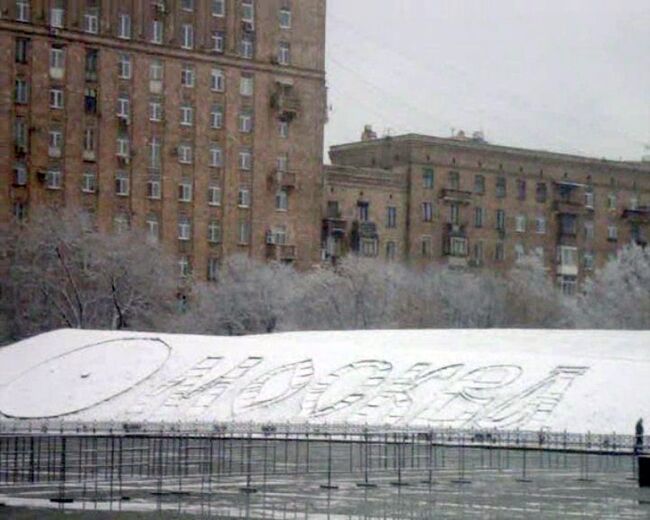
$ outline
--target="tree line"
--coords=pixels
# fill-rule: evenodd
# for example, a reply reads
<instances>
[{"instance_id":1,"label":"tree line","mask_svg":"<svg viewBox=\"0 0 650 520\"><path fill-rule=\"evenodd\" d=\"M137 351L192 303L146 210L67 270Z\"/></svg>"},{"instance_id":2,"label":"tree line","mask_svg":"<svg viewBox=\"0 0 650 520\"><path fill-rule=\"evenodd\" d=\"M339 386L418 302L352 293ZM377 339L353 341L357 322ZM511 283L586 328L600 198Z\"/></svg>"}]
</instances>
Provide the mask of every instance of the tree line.
<instances>
[{"instance_id":1,"label":"tree line","mask_svg":"<svg viewBox=\"0 0 650 520\"><path fill-rule=\"evenodd\" d=\"M84 224L75 213L65 212L42 212L24 226L16 225L3 235L0 292L0 338L5 343L57 328L132 330L223 335L263 334L283 331L430 328L575 328L650 329L650 250L630 244L585 282L576 296L563 296L537 256L523 257L508 273L456 270L433 266L424 270L351 255L334 266L321 266L302 273L285 264L261 263L242 255L223 259L216 282L202 282L188 277L179 285L179 269L173 256L160 245L135 232L108 235ZM180 294L188 295L187 304L181 305Z\"/></svg>"}]
</instances>

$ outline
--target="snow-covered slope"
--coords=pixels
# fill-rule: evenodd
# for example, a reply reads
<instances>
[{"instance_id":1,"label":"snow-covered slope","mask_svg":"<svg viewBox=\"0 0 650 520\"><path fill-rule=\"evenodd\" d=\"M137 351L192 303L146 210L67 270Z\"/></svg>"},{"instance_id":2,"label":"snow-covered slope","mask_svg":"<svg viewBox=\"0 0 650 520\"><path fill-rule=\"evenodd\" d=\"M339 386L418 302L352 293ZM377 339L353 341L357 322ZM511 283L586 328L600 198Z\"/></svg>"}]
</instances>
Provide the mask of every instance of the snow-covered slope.
<instances>
[{"instance_id":1,"label":"snow-covered slope","mask_svg":"<svg viewBox=\"0 0 650 520\"><path fill-rule=\"evenodd\" d=\"M650 332L590 331L532 331L504 330L310 332L236 338L61 330L26 340L0 350L0 420L53 418L78 421L207 421L388 424L439 427L517 428L600 433L630 433L637 418L650 413Z\"/></svg>"}]
</instances>

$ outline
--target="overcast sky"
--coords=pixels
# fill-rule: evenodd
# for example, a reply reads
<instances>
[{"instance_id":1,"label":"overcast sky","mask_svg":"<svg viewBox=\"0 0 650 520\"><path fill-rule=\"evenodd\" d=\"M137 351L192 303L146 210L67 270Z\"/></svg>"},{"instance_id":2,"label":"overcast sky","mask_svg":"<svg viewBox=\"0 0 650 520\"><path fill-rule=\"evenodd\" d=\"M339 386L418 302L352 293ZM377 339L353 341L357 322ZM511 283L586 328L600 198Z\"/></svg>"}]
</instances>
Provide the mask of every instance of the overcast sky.
<instances>
[{"instance_id":1,"label":"overcast sky","mask_svg":"<svg viewBox=\"0 0 650 520\"><path fill-rule=\"evenodd\" d=\"M452 129L483 130L490 143L544 149L602 157L639 160L650 141L650 0L328 0L328 72L330 120L326 130L326 146L358 140L364 123L371 124L381 134L414 132L448 137Z\"/></svg>"}]
</instances>

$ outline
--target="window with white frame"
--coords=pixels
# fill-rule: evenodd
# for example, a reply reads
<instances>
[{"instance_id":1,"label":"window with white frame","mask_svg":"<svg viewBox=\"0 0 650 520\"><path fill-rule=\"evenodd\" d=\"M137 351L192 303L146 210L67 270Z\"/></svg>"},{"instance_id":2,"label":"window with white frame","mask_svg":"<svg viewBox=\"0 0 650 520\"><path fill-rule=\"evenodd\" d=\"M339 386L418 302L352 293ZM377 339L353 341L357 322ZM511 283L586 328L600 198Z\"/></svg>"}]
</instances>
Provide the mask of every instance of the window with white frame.
<instances>
[{"instance_id":1,"label":"window with white frame","mask_svg":"<svg viewBox=\"0 0 650 520\"><path fill-rule=\"evenodd\" d=\"M238 227L238 241L240 245L248 245L250 241L250 223L246 220L240 220Z\"/></svg>"},{"instance_id":2,"label":"window with white frame","mask_svg":"<svg viewBox=\"0 0 650 520\"><path fill-rule=\"evenodd\" d=\"M290 29L292 25L292 13L290 7L285 6L285 7L280 8L279 15L279 24L282 29Z\"/></svg>"},{"instance_id":3,"label":"window with white frame","mask_svg":"<svg viewBox=\"0 0 650 520\"><path fill-rule=\"evenodd\" d=\"M286 188L281 188L276 192L275 199L275 206L277 211L287 211L289 202L289 196L288 192Z\"/></svg>"},{"instance_id":4,"label":"window with white frame","mask_svg":"<svg viewBox=\"0 0 650 520\"><path fill-rule=\"evenodd\" d=\"M195 70L193 65L186 63L182 65L181 74L181 83L183 87L192 88L195 86Z\"/></svg>"},{"instance_id":5,"label":"window with white frame","mask_svg":"<svg viewBox=\"0 0 650 520\"><path fill-rule=\"evenodd\" d=\"M149 178L147 182L147 199L157 200L161 199L162 186L160 177L156 176Z\"/></svg>"},{"instance_id":6,"label":"window with white frame","mask_svg":"<svg viewBox=\"0 0 650 520\"><path fill-rule=\"evenodd\" d=\"M82 183L82 192L87 193L96 193L96 173L91 170L87 170L83 172Z\"/></svg>"},{"instance_id":7,"label":"window with white frame","mask_svg":"<svg viewBox=\"0 0 650 520\"><path fill-rule=\"evenodd\" d=\"M571 246L559 246L558 251L558 260L561 266L570 267L576 267L578 264L578 248Z\"/></svg>"},{"instance_id":8,"label":"window with white frame","mask_svg":"<svg viewBox=\"0 0 650 520\"><path fill-rule=\"evenodd\" d=\"M131 79L132 73L132 63L131 56L126 53L120 53L118 59L118 77L121 79Z\"/></svg>"},{"instance_id":9,"label":"window with white frame","mask_svg":"<svg viewBox=\"0 0 650 520\"><path fill-rule=\"evenodd\" d=\"M121 196L128 196L130 191L129 182L129 176L127 172L123 171L118 171L115 176L115 191L116 195Z\"/></svg>"},{"instance_id":10,"label":"window with white frame","mask_svg":"<svg viewBox=\"0 0 650 520\"><path fill-rule=\"evenodd\" d=\"M254 77L249 74L243 74L240 79L240 95L247 97L253 96L254 92Z\"/></svg>"},{"instance_id":11,"label":"window with white frame","mask_svg":"<svg viewBox=\"0 0 650 520\"><path fill-rule=\"evenodd\" d=\"M152 136L149 140L148 146L149 150L149 168L155 170L160 170L162 163L162 144L160 139L156 136Z\"/></svg>"},{"instance_id":12,"label":"window with white frame","mask_svg":"<svg viewBox=\"0 0 650 520\"><path fill-rule=\"evenodd\" d=\"M255 44L253 35L249 34L245 34L241 36L240 45L240 57L247 59L253 59L254 56Z\"/></svg>"},{"instance_id":13,"label":"window with white frame","mask_svg":"<svg viewBox=\"0 0 650 520\"><path fill-rule=\"evenodd\" d=\"M546 218L542 216L538 216L536 219L536 233L539 234L545 234L547 229L547 222Z\"/></svg>"},{"instance_id":14,"label":"window with white frame","mask_svg":"<svg viewBox=\"0 0 650 520\"><path fill-rule=\"evenodd\" d=\"M221 105L215 104L211 106L210 119L211 128L216 129L221 129L223 125L223 106Z\"/></svg>"},{"instance_id":15,"label":"window with white frame","mask_svg":"<svg viewBox=\"0 0 650 520\"><path fill-rule=\"evenodd\" d=\"M192 201L192 181L188 179L184 179L179 183L178 188L178 198L179 202L186 202L188 203Z\"/></svg>"},{"instance_id":16,"label":"window with white frame","mask_svg":"<svg viewBox=\"0 0 650 520\"><path fill-rule=\"evenodd\" d=\"M88 127L84 129L83 145L83 149L86 154L94 154L96 145L96 129L93 127Z\"/></svg>"},{"instance_id":17,"label":"window with white frame","mask_svg":"<svg viewBox=\"0 0 650 520\"><path fill-rule=\"evenodd\" d=\"M583 256L583 263L585 270L586 270L590 271L594 269L595 263L595 256L593 252L591 251L586 251Z\"/></svg>"},{"instance_id":18,"label":"window with white frame","mask_svg":"<svg viewBox=\"0 0 650 520\"><path fill-rule=\"evenodd\" d=\"M617 241L618 239L618 227L615 225L609 225L608 228L608 240L611 241Z\"/></svg>"},{"instance_id":19,"label":"window with white frame","mask_svg":"<svg viewBox=\"0 0 650 520\"><path fill-rule=\"evenodd\" d=\"M239 157L239 167L241 170L248 171L252 169L253 157L252 152L249 148L240 150Z\"/></svg>"},{"instance_id":20,"label":"window with white frame","mask_svg":"<svg viewBox=\"0 0 650 520\"><path fill-rule=\"evenodd\" d=\"M158 20L153 20L151 26L151 37L150 39L151 43L159 45L163 44L164 38L164 25L162 21Z\"/></svg>"},{"instance_id":21,"label":"window with white frame","mask_svg":"<svg viewBox=\"0 0 650 520\"><path fill-rule=\"evenodd\" d=\"M516 227L516 232L521 233L522 233L526 232L526 228L527 220L525 215L516 215L515 221Z\"/></svg>"},{"instance_id":22,"label":"window with white frame","mask_svg":"<svg viewBox=\"0 0 650 520\"><path fill-rule=\"evenodd\" d=\"M467 257L467 239L462 237L450 237L450 241L449 245L450 251L450 255L456 257Z\"/></svg>"},{"instance_id":23,"label":"window with white frame","mask_svg":"<svg viewBox=\"0 0 650 520\"><path fill-rule=\"evenodd\" d=\"M146 218L147 237L149 241L156 242L159 240L160 234L160 226L158 218L156 215L148 215Z\"/></svg>"},{"instance_id":24,"label":"window with white frame","mask_svg":"<svg viewBox=\"0 0 650 520\"><path fill-rule=\"evenodd\" d=\"M60 168L56 167L52 167L47 170L46 177L46 186L48 189L57 190L62 188L62 172Z\"/></svg>"},{"instance_id":25,"label":"window with white frame","mask_svg":"<svg viewBox=\"0 0 650 520\"><path fill-rule=\"evenodd\" d=\"M506 257L505 246L506 245L502 242L497 242L495 246L495 261L500 262L504 261Z\"/></svg>"},{"instance_id":26,"label":"window with white frame","mask_svg":"<svg viewBox=\"0 0 650 520\"><path fill-rule=\"evenodd\" d=\"M211 143L209 150L209 163L210 167L217 168L221 168L223 165L223 152L221 146L215 143Z\"/></svg>"},{"instance_id":27,"label":"window with white frame","mask_svg":"<svg viewBox=\"0 0 650 520\"><path fill-rule=\"evenodd\" d=\"M224 17L226 11L225 0L213 0L211 1L212 7L212 15L218 17Z\"/></svg>"},{"instance_id":28,"label":"window with white frame","mask_svg":"<svg viewBox=\"0 0 650 520\"><path fill-rule=\"evenodd\" d=\"M243 133L251 133L253 130L253 114L251 109L243 108L239 115L239 131Z\"/></svg>"},{"instance_id":29,"label":"window with white frame","mask_svg":"<svg viewBox=\"0 0 650 520\"><path fill-rule=\"evenodd\" d=\"M242 208L246 208L250 207L251 198L250 191L248 187L240 186L238 194L238 206Z\"/></svg>"},{"instance_id":30,"label":"window with white frame","mask_svg":"<svg viewBox=\"0 0 650 520\"><path fill-rule=\"evenodd\" d=\"M62 76L62 74L65 67L65 50L63 47L55 46L50 49L50 75L54 77L55 75L59 80ZM54 72L58 70L58 73Z\"/></svg>"},{"instance_id":31,"label":"window with white frame","mask_svg":"<svg viewBox=\"0 0 650 520\"><path fill-rule=\"evenodd\" d=\"M634 211L638 210L639 204L639 200L637 196L631 196L630 198L629 209L633 211Z\"/></svg>"},{"instance_id":32,"label":"window with white frame","mask_svg":"<svg viewBox=\"0 0 650 520\"><path fill-rule=\"evenodd\" d=\"M586 221L585 223L584 221L584 226L585 238L588 240L593 240L594 238L594 223L591 221Z\"/></svg>"},{"instance_id":33,"label":"window with white frame","mask_svg":"<svg viewBox=\"0 0 650 520\"><path fill-rule=\"evenodd\" d=\"M219 92L223 92L225 89L225 75L222 69L212 69L211 74L211 90Z\"/></svg>"},{"instance_id":34,"label":"window with white frame","mask_svg":"<svg viewBox=\"0 0 650 520\"><path fill-rule=\"evenodd\" d=\"M278 134L280 138L287 139L289 136L289 125L288 121L279 120L278 125Z\"/></svg>"},{"instance_id":35,"label":"window with white frame","mask_svg":"<svg viewBox=\"0 0 650 520\"><path fill-rule=\"evenodd\" d=\"M159 98L155 98L150 100L149 105L149 117L150 121L155 122L161 122L163 119L163 106L162 102Z\"/></svg>"},{"instance_id":36,"label":"window with white frame","mask_svg":"<svg viewBox=\"0 0 650 520\"><path fill-rule=\"evenodd\" d=\"M193 126L193 107L188 104L183 104L180 108L181 113L180 116L180 124L183 126Z\"/></svg>"},{"instance_id":37,"label":"window with white frame","mask_svg":"<svg viewBox=\"0 0 650 520\"><path fill-rule=\"evenodd\" d=\"M255 19L255 15L254 0L242 0L241 9L242 7L242 21L253 24Z\"/></svg>"},{"instance_id":38,"label":"window with white frame","mask_svg":"<svg viewBox=\"0 0 650 520\"><path fill-rule=\"evenodd\" d=\"M431 202L423 202L422 205L422 220L425 222L431 222L433 219L433 207Z\"/></svg>"},{"instance_id":39,"label":"window with white frame","mask_svg":"<svg viewBox=\"0 0 650 520\"><path fill-rule=\"evenodd\" d=\"M210 282L217 282L219 275L220 264L218 258L209 258L207 268L207 280Z\"/></svg>"},{"instance_id":40,"label":"window with white frame","mask_svg":"<svg viewBox=\"0 0 650 520\"><path fill-rule=\"evenodd\" d=\"M577 276L560 276L559 281L560 289L563 295L567 296L571 296L575 295L577 287Z\"/></svg>"},{"instance_id":41,"label":"window with white frame","mask_svg":"<svg viewBox=\"0 0 650 520\"><path fill-rule=\"evenodd\" d=\"M49 130L48 149L48 153L49 157L54 157L56 158L61 157L62 153L63 143L63 133L61 128L52 128Z\"/></svg>"},{"instance_id":42,"label":"window with white frame","mask_svg":"<svg viewBox=\"0 0 650 520\"><path fill-rule=\"evenodd\" d=\"M525 254L525 249L523 244L519 243L517 243L514 248L515 254L515 261L519 261L524 258Z\"/></svg>"},{"instance_id":43,"label":"window with white frame","mask_svg":"<svg viewBox=\"0 0 650 520\"><path fill-rule=\"evenodd\" d=\"M17 78L15 81L15 102L18 104L28 104L29 93L28 82L23 78Z\"/></svg>"},{"instance_id":44,"label":"window with white frame","mask_svg":"<svg viewBox=\"0 0 650 520\"><path fill-rule=\"evenodd\" d=\"M287 230L285 226L275 226L267 232L267 236L268 236L271 243L278 245L286 245L288 242L288 235Z\"/></svg>"},{"instance_id":45,"label":"window with white frame","mask_svg":"<svg viewBox=\"0 0 650 520\"><path fill-rule=\"evenodd\" d=\"M179 270L179 274L181 278L188 278L191 274L191 266L189 257L185 256L181 256L178 262Z\"/></svg>"},{"instance_id":46,"label":"window with white frame","mask_svg":"<svg viewBox=\"0 0 650 520\"><path fill-rule=\"evenodd\" d=\"M421 256L424 258L430 258L432 254L432 236L422 236L420 242Z\"/></svg>"},{"instance_id":47,"label":"window with white frame","mask_svg":"<svg viewBox=\"0 0 650 520\"><path fill-rule=\"evenodd\" d=\"M155 81L159 82L163 81L164 75L164 66L162 60L158 59L155 59L150 62L149 67L149 77L150 81Z\"/></svg>"},{"instance_id":48,"label":"window with white frame","mask_svg":"<svg viewBox=\"0 0 650 520\"><path fill-rule=\"evenodd\" d=\"M84 19L83 24L85 32L91 34L98 34L99 30L99 18L98 13L96 8L90 8L84 15Z\"/></svg>"},{"instance_id":49,"label":"window with white frame","mask_svg":"<svg viewBox=\"0 0 650 520\"><path fill-rule=\"evenodd\" d=\"M190 12L194 10L194 0L181 0L181 8L186 11Z\"/></svg>"},{"instance_id":50,"label":"window with white frame","mask_svg":"<svg viewBox=\"0 0 650 520\"><path fill-rule=\"evenodd\" d=\"M595 200L595 196L593 191L589 191L585 192L585 206L590 209L594 209Z\"/></svg>"},{"instance_id":51,"label":"window with white frame","mask_svg":"<svg viewBox=\"0 0 650 520\"><path fill-rule=\"evenodd\" d=\"M390 262L394 261L396 258L396 243L393 241L388 241L386 244L386 260Z\"/></svg>"},{"instance_id":52,"label":"window with white frame","mask_svg":"<svg viewBox=\"0 0 650 520\"><path fill-rule=\"evenodd\" d=\"M221 206L221 186L215 183L211 183L208 188L208 206Z\"/></svg>"},{"instance_id":53,"label":"window with white frame","mask_svg":"<svg viewBox=\"0 0 650 520\"><path fill-rule=\"evenodd\" d=\"M613 210L617 209L617 195L615 194L609 194L608 197L608 209Z\"/></svg>"},{"instance_id":54,"label":"window with white frame","mask_svg":"<svg viewBox=\"0 0 650 520\"><path fill-rule=\"evenodd\" d=\"M49 98L50 108L55 109L64 109L64 92L62 88L54 87L50 89Z\"/></svg>"},{"instance_id":55,"label":"window with white frame","mask_svg":"<svg viewBox=\"0 0 650 520\"><path fill-rule=\"evenodd\" d=\"M27 169L24 163L16 163L13 168L14 174L14 184L17 186L23 186L27 185L28 179Z\"/></svg>"},{"instance_id":56,"label":"window with white frame","mask_svg":"<svg viewBox=\"0 0 650 520\"><path fill-rule=\"evenodd\" d=\"M212 50L217 53L223 53L225 50L225 33L222 31L213 31L211 36L212 42Z\"/></svg>"},{"instance_id":57,"label":"window with white frame","mask_svg":"<svg viewBox=\"0 0 650 520\"><path fill-rule=\"evenodd\" d=\"M287 42L280 42L278 50L278 63L281 65L291 65L291 59L290 44Z\"/></svg>"},{"instance_id":58,"label":"window with white frame","mask_svg":"<svg viewBox=\"0 0 650 520\"><path fill-rule=\"evenodd\" d=\"M130 225L129 219L127 215L120 213L114 217L113 222L114 231L118 234L126 233L129 229Z\"/></svg>"},{"instance_id":59,"label":"window with white frame","mask_svg":"<svg viewBox=\"0 0 650 520\"><path fill-rule=\"evenodd\" d=\"M361 256L368 257L376 257L378 254L378 240L374 238L361 238L359 245L359 251Z\"/></svg>"},{"instance_id":60,"label":"window with white frame","mask_svg":"<svg viewBox=\"0 0 650 520\"><path fill-rule=\"evenodd\" d=\"M65 10L61 7L52 7L50 10L50 26L54 28L58 28L60 29L64 28Z\"/></svg>"},{"instance_id":61,"label":"window with white frame","mask_svg":"<svg viewBox=\"0 0 650 520\"><path fill-rule=\"evenodd\" d=\"M20 22L30 22L30 4L29 0L16 0L16 20Z\"/></svg>"},{"instance_id":62,"label":"window with white frame","mask_svg":"<svg viewBox=\"0 0 650 520\"><path fill-rule=\"evenodd\" d=\"M484 226L485 218L485 212L484 208L480 207L476 207L474 213L474 224L476 228L481 228Z\"/></svg>"},{"instance_id":63,"label":"window with white frame","mask_svg":"<svg viewBox=\"0 0 650 520\"><path fill-rule=\"evenodd\" d=\"M129 14L120 14L118 18L118 38L125 39L131 39L131 18Z\"/></svg>"},{"instance_id":64,"label":"window with white frame","mask_svg":"<svg viewBox=\"0 0 650 520\"><path fill-rule=\"evenodd\" d=\"M179 163L184 164L192 164L193 160L193 153L192 146L187 143L183 143L178 146L178 153Z\"/></svg>"},{"instance_id":65,"label":"window with white frame","mask_svg":"<svg viewBox=\"0 0 650 520\"><path fill-rule=\"evenodd\" d=\"M17 148L26 153L28 149L29 139L29 134L27 122L24 117L17 117L14 121L13 135L14 139L14 143Z\"/></svg>"},{"instance_id":66,"label":"window with white frame","mask_svg":"<svg viewBox=\"0 0 650 520\"><path fill-rule=\"evenodd\" d=\"M276 167L277 171L282 172L287 172L289 169L289 157L287 153L282 153L284 154L279 154L276 158Z\"/></svg>"},{"instance_id":67,"label":"window with white frame","mask_svg":"<svg viewBox=\"0 0 650 520\"><path fill-rule=\"evenodd\" d=\"M181 27L181 47L185 49L192 49L194 46L194 28L192 24L183 24Z\"/></svg>"},{"instance_id":68,"label":"window with white frame","mask_svg":"<svg viewBox=\"0 0 650 520\"><path fill-rule=\"evenodd\" d=\"M182 241L189 241L191 238L191 220L187 217L180 217L178 223L178 239Z\"/></svg>"},{"instance_id":69,"label":"window with white frame","mask_svg":"<svg viewBox=\"0 0 650 520\"><path fill-rule=\"evenodd\" d=\"M208 225L208 242L212 244L217 244L221 242L221 226L218 220L211 220Z\"/></svg>"}]
</instances>

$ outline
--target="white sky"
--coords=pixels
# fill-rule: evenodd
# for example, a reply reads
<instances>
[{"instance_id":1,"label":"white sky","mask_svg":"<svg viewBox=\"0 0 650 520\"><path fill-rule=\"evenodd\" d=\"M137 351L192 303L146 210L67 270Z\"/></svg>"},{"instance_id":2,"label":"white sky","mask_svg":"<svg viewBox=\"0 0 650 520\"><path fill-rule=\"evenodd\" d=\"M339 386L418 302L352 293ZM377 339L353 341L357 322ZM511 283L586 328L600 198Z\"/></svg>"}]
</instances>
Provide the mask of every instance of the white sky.
<instances>
[{"instance_id":1,"label":"white sky","mask_svg":"<svg viewBox=\"0 0 650 520\"><path fill-rule=\"evenodd\" d=\"M326 129L326 146L359 140L364 123L372 124L380 134L414 132L448 137L452 129L483 130L492 143L612 158L639 160L650 140L650 0L328 0L327 66L329 89L330 121Z\"/></svg>"}]
</instances>

